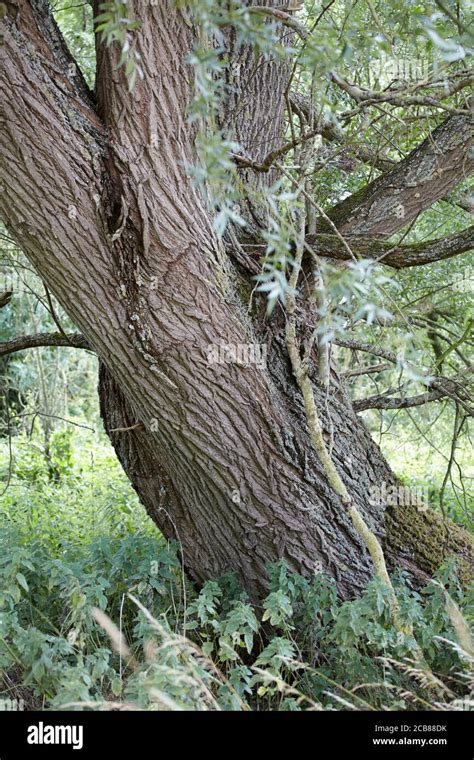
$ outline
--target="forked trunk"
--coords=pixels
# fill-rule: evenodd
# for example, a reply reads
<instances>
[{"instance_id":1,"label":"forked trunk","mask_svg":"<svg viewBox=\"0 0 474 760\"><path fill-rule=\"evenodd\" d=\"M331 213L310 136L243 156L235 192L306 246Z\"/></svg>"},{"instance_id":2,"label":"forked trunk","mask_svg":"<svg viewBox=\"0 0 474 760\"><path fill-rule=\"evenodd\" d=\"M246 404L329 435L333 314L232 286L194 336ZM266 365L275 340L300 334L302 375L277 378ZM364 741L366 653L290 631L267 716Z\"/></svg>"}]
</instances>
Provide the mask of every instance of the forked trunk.
<instances>
[{"instance_id":1,"label":"forked trunk","mask_svg":"<svg viewBox=\"0 0 474 760\"><path fill-rule=\"evenodd\" d=\"M2 137L5 164L0 209L5 222L60 303L82 331L101 359L100 394L103 421L123 466L149 513L166 536L180 543L184 565L199 583L232 569L254 599L265 589L267 564L283 557L292 568L308 575L321 568L335 578L343 595L357 594L374 574L370 558L310 445L300 394L290 370L278 315L268 325L251 318L239 294L245 274L233 264L212 231L212 219L204 199L191 181L186 167L195 161L195 133L185 117L193 89L192 72L184 58L196 41L196 32L185 11L171 3L147 4L138 44L145 76L130 96L114 48L98 47L98 112L79 77L69 78L70 59L42 3L36 4L34 23L30 3L22 2L19 17L7 16L2 84L16 95L6 98L7 128ZM353 410L335 374L328 393L315 382L316 399L334 461L354 501L373 531L382 538L390 526L387 548L392 559L420 575L438 565L444 548L426 550L435 517L413 519L413 529L400 507L387 519L387 507L370 503L376 486L394 484L394 477L379 450ZM265 155L280 135L285 74L275 66L266 79L266 101L248 109L255 121L246 135L243 121L233 126L252 155ZM264 343L267 348L267 365L209 362L211 347ZM469 537L456 529L447 548L469 558Z\"/></svg>"}]
</instances>

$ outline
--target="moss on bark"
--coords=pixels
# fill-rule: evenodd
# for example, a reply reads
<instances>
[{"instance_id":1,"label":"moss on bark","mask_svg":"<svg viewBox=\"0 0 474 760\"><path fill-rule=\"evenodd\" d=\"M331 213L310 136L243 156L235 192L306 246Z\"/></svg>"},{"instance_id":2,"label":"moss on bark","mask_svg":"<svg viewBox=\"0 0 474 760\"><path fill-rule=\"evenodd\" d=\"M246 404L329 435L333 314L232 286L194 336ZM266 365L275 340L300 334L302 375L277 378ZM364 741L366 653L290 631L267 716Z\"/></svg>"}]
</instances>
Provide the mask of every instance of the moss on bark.
<instances>
[{"instance_id":1,"label":"moss on bark","mask_svg":"<svg viewBox=\"0 0 474 760\"><path fill-rule=\"evenodd\" d=\"M415 505L411 505L391 507L386 511L386 531L385 544L390 555L399 558L405 558L407 569L412 571L414 566L420 569L428 576L432 576L441 565L449 558L454 558L457 563L460 581L465 588L474 581L474 536L450 520L446 520L438 513L431 509L422 511Z\"/></svg>"}]
</instances>

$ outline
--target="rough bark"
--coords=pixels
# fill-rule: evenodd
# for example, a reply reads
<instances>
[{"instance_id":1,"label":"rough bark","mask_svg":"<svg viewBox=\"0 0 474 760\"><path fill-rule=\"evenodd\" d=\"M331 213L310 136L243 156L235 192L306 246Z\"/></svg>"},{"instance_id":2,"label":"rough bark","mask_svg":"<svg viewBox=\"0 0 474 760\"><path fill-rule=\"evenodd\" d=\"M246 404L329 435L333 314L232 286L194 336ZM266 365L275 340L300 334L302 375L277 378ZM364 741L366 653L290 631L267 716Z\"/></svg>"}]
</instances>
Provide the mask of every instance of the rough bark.
<instances>
[{"instance_id":1,"label":"rough bark","mask_svg":"<svg viewBox=\"0 0 474 760\"><path fill-rule=\"evenodd\" d=\"M284 113L291 72L290 66L280 60L254 54L253 46L244 41L239 44L236 30L231 27L224 34L227 63L224 74L225 88L219 116L219 126L223 134L240 145L245 155L251 156L257 164L278 148L284 140ZM243 167L238 170L239 179L248 190L242 202L241 215L246 219L248 227L256 231L266 227L267 210L261 200L261 190L272 185L278 178L278 173L272 166L264 175ZM278 0L244 0L246 5L270 9L280 4ZM281 27L279 38L289 40L288 29Z\"/></svg>"},{"instance_id":2,"label":"rough bark","mask_svg":"<svg viewBox=\"0 0 474 760\"><path fill-rule=\"evenodd\" d=\"M334 207L329 215L342 234L388 237L405 225L409 224L425 209L448 194L461 181L472 173L474 166L474 155L472 151L474 133L471 113L451 116L423 141L421 145L394 168Z\"/></svg>"},{"instance_id":3,"label":"rough bark","mask_svg":"<svg viewBox=\"0 0 474 760\"><path fill-rule=\"evenodd\" d=\"M211 218L205 202L188 177L186 165L195 160L194 133L186 121L186 110L192 91L192 74L184 61L195 40L195 31L184 11L164 2L141 11L142 27L136 39L146 77L129 96L122 70L116 69L117 50L101 48L98 57L98 111L80 76L69 77L70 59L44 2L20 2L18 14L7 15L1 81L4 88L5 129L1 135L2 156L0 213L10 231L102 361L100 393L103 421L127 474L149 512L166 536L180 541L184 565L198 582L233 569L255 599L265 586L267 563L283 557L296 570L309 575L319 566L336 578L342 595L360 592L372 574L371 561L338 497L333 493L309 442L300 395L292 377L278 319L267 330L252 324L239 298L235 272L212 231ZM316 400L336 465L366 522L379 537L385 534L385 508L371 505L372 488L396 479L354 411L334 375L329 395L316 385ZM267 368L208 362L208 346L262 342L268 343ZM409 540L392 557L420 570Z\"/></svg>"}]
</instances>

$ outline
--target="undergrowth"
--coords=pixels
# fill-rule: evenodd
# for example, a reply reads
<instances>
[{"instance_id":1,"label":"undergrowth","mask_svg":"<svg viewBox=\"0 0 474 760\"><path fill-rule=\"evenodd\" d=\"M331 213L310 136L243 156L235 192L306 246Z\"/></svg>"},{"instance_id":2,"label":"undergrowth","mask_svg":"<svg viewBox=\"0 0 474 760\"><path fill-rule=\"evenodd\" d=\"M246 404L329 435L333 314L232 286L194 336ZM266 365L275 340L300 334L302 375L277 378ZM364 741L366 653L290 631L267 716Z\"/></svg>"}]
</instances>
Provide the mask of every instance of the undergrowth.
<instances>
[{"instance_id":1,"label":"undergrowth","mask_svg":"<svg viewBox=\"0 0 474 760\"><path fill-rule=\"evenodd\" d=\"M391 627L388 595L377 580L372 581L360 598L350 601L338 599L334 583L322 573L306 580L279 563L269 568L269 593L260 607L255 608L230 574L196 589L187 582L181 569L179 547L167 543L144 513L114 461L106 457L71 468L56 482L51 482L31 459L31 447L27 459L20 457L0 510L0 700L20 700L30 709L190 709L207 710L472 709L474 705L473 645L467 627L472 620L472 598L458 586L454 566L448 564L425 588L416 591L402 572L393 576L403 619L410 622L426 661L426 670L411 659L412 640Z\"/></svg>"}]
</instances>

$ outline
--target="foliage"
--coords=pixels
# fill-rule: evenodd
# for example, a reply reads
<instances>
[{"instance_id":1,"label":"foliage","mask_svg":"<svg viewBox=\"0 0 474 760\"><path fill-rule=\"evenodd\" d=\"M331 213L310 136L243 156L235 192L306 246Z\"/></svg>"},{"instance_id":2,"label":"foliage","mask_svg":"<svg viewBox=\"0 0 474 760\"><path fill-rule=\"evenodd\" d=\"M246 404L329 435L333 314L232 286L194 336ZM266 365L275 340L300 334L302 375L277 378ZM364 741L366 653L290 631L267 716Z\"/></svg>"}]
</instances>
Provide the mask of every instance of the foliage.
<instances>
[{"instance_id":1,"label":"foliage","mask_svg":"<svg viewBox=\"0 0 474 760\"><path fill-rule=\"evenodd\" d=\"M91 5L85 3L80 5L72 4L62 4L55 12L55 17L64 33L65 38L88 84L92 88L94 84L95 72L95 57L93 27L93 14Z\"/></svg>"},{"instance_id":2,"label":"foliage","mask_svg":"<svg viewBox=\"0 0 474 760\"><path fill-rule=\"evenodd\" d=\"M64 448L68 473L58 482L50 482L41 456L33 474L30 451L20 457L12 487L5 493L0 514L0 677L4 696L20 695L30 707L62 708L69 704L79 709L117 703L143 709L269 709L273 710L336 709L424 709L428 703L473 705L472 660L458 645L442 587L431 581L421 592L411 587L402 573L395 579L403 617L412 623L428 665L443 685L422 687L410 669L410 641L391 628L386 591L374 580L359 600L343 601L337 597L334 582L321 573L306 581L281 563L269 568L270 588L261 608L254 608L231 576L207 583L197 592L183 578L177 548L166 543L131 495L124 478L102 444L96 445L96 461L91 463L84 448L71 461L69 448ZM453 568L445 568L439 578L469 621L473 613L472 601L457 585ZM98 623L92 609L102 610L109 620L106 632ZM119 634L124 636L131 650L120 644Z\"/></svg>"}]
</instances>

